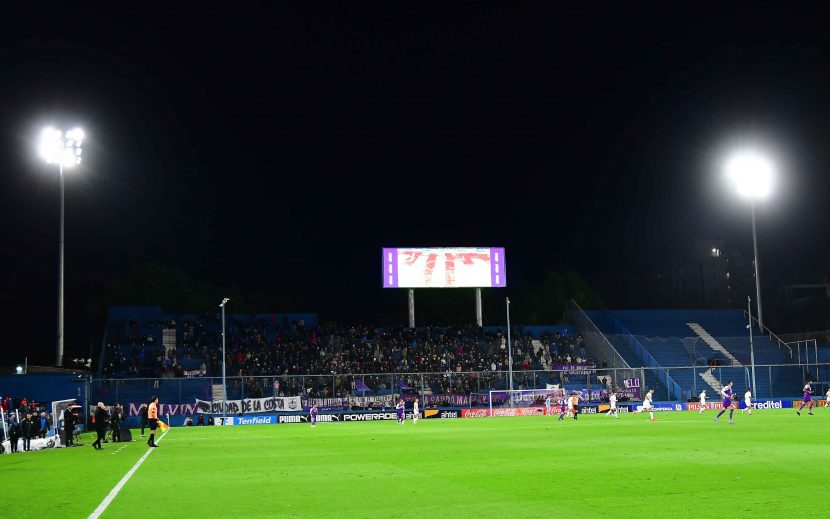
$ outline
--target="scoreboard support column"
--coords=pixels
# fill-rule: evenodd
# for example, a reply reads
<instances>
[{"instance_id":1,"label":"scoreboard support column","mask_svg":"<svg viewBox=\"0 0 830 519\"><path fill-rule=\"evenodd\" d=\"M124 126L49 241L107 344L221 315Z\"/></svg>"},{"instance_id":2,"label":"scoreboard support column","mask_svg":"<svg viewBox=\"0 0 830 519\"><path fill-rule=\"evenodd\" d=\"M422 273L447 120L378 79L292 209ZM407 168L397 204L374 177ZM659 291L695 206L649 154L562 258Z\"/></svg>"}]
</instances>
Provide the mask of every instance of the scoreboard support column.
<instances>
[{"instance_id":1,"label":"scoreboard support column","mask_svg":"<svg viewBox=\"0 0 830 519\"><path fill-rule=\"evenodd\" d=\"M409 328L415 328L415 308L414 289L409 288L408 293L408 306Z\"/></svg>"},{"instance_id":2,"label":"scoreboard support column","mask_svg":"<svg viewBox=\"0 0 830 519\"><path fill-rule=\"evenodd\" d=\"M482 327L483 323L482 316L482 305L481 292L481 288L475 288L475 297L476 319L476 323L478 327Z\"/></svg>"}]
</instances>

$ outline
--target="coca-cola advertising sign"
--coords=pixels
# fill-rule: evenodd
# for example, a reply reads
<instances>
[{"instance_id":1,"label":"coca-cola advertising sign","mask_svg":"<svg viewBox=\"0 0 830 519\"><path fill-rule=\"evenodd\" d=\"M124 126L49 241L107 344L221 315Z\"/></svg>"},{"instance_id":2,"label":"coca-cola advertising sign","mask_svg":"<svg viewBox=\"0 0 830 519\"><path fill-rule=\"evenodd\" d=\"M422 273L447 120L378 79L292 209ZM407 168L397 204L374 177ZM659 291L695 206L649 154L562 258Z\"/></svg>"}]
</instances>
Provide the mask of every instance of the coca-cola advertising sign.
<instances>
[{"instance_id":1,"label":"coca-cola advertising sign","mask_svg":"<svg viewBox=\"0 0 830 519\"><path fill-rule=\"evenodd\" d=\"M540 416L545 415L545 407L526 407L524 408L498 408L490 410L491 409L463 409L460 415L464 418L480 418L489 416L496 417L534 416Z\"/></svg>"}]
</instances>

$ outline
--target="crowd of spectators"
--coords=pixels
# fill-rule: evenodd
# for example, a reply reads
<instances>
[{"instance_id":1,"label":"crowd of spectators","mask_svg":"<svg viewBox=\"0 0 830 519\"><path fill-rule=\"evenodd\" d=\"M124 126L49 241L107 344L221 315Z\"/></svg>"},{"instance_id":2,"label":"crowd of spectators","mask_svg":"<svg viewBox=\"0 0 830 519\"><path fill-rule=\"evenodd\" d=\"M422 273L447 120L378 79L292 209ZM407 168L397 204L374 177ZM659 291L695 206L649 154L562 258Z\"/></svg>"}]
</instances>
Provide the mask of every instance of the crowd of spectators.
<instances>
[{"instance_id":1,"label":"crowd of spectators","mask_svg":"<svg viewBox=\"0 0 830 519\"><path fill-rule=\"evenodd\" d=\"M18 447L22 439L22 450L28 451L31 440L37 438L45 438L53 424L52 415L48 413L43 405L31 401L25 397L17 397L5 396L0 399L0 406L4 410L0 419L0 452L2 452L2 444L7 438L10 442L11 453L18 452Z\"/></svg>"},{"instance_id":2,"label":"crowd of spectators","mask_svg":"<svg viewBox=\"0 0 830 519\"><path fill-rule=\"evenodd\" d=\"M228 376L246 380L246 393L252 397L276 393L295 394L294 382L286 377L282 387L273 389L253 383L253 377L265 376L316 375L333 376L350 373L440 373L433 385L449 387L454 379L446 374L476 372L475 376L455 377L456 384L478 386L477 377L499 377L494 373L508 370L508 346L504 331L488 332L477 326L407 328L400 326L377 327L364 325L307 327L301 322L284 325L262 318L238 319L230 315L226 323L226 368ZM135 322L119 323L106 348L103 373L107 377L165 378L200 375L217 376L221 374L221 334L217 316L204 316L194 321L148 323L143 329ZM544 333L535 347L532 337L518 328L512 335L513 371L518 372L533 370L551 370L562 364L588 364L581 337ZM175 345L160 345L155 332L165 328L177 330ZM392 382L386 377L368 377L365 382L374 389L391 389ZM406 384L418 383L412 376L403 375L400 379ZM321 391L331 387L330 383L321 381ZM470 388L458 387L462 392Z\"/></svg>"}]
</instances>

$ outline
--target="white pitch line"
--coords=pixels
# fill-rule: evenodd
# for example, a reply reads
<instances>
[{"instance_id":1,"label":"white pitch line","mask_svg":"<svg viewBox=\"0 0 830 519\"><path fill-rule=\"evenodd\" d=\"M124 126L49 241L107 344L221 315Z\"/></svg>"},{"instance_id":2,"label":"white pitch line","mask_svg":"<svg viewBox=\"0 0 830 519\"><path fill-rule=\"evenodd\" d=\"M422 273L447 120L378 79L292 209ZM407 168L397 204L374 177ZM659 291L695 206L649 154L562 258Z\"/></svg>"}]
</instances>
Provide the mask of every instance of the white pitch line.
<instances>
[{"instance_id":1,"label":"white pitch line","mask_svg":"<svg viewBox=\"0 0 830 519\"><path fill-rule=\"evenodd\" d=\"M98 519L139 467L151 453L155 449L151 447L148 447L148 451L141 457L121 480L117 484L91 514L90 513L89 519ZM169 430L160 436L156 443L159 443L166 435L170 431Z\"/></svg>"},{"instance_id":2,"label":"white pitch line","mask_svg":"<svg viewBox=\"0 0 830 519\"><path fill-rule=\"evenodd\" d=\"M129 445L124 445L118 449L114 452L111 453L111 455L115 455L116 454L128 446Z\"/></svg>"}]
</instances>

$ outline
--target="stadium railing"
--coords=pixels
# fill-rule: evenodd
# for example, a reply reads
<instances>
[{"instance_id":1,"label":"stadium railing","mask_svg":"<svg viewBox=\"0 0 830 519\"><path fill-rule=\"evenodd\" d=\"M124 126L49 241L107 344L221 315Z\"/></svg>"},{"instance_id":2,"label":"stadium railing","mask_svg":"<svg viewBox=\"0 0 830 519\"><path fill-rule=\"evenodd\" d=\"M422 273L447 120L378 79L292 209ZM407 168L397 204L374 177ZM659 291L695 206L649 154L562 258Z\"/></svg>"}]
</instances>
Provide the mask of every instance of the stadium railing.
<instances>
[{"instance_id":1,"label":"stadium railing","mask_svg":"<svg viewBox=\"0 0 830 519\"><path fill-rule=\"evenodd\" d=\"M508 371L474 371L476 372L384 373L227 377L227 395L229 400L269 397L278 395L329 398L414 394L449 405L468 401L455 395L466 396L507 389L509 385ZM570 390L610 388L614 384L634 400L646 392L645 382L651 374L672 381L672 373L678 376L684 374L690 385L682 392L684 397L676 396L669 400L683 400L694 397L703 389L709 390L710 399L718 394L701 375L707 371L719 385L734 379L739 394L750 388L749 366L688 366L625 368L607 368L587 365L565 370L534 371L514 371L514 389L545 389L553 385ZM164 404L194 404L196 399L213 401L214 386L221 385L221 378L197 377L191 378L133 379L94 379L90 381L90 401L119 402L129 411L129 405L147 401L151 395L157 395ZM813 377L815 393L819 397L827 391L828 382L818 380L801 366L792 364L756 365L757 398L776 398L800 396L800 390L807 377ZM825 373L830 364L821 364ZM433 395L447 395L444 399ZM659 394L655 399L664 400Z\"/></svg>"},{"instance_id":2,"label":"stadium railing","mask_svg":"<svg viewBox=\"0 0 830 519\"><path fill-rule=\"evenodd\" d=\"M619 387L623 380L638 377L637 373L622 356L575 300L571 299L566 303L566 310L582 336L589 355L605 368L611 368L613 374L612 379Z\"/></svg>"}]
</instances>

